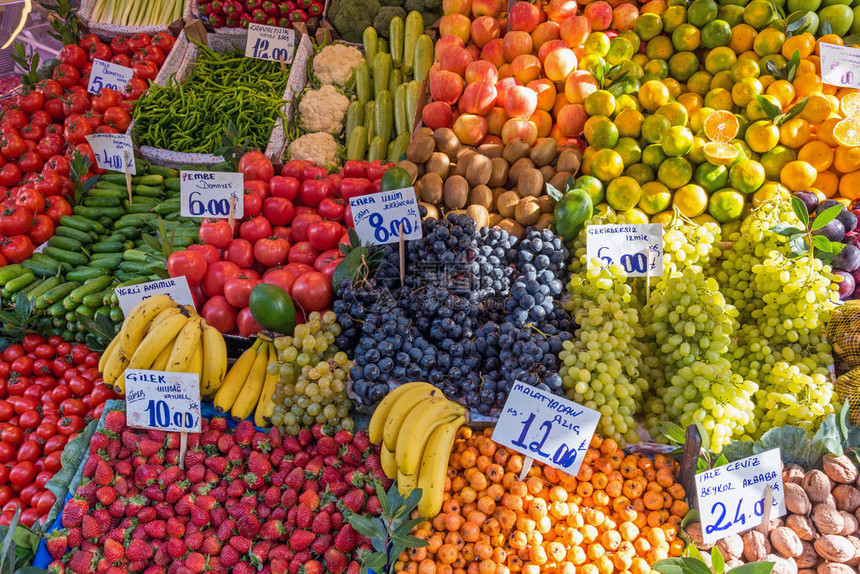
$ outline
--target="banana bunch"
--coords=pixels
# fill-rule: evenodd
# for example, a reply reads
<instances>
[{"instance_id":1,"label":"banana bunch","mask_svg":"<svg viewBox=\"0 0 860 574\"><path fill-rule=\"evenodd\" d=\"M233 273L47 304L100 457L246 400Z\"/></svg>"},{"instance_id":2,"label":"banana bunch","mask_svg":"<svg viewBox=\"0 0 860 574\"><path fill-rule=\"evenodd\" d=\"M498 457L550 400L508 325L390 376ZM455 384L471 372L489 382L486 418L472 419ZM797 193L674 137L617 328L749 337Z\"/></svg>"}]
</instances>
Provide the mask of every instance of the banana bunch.
<instances>
[{"instance_id":1,"label":"banana bunch","mask_svg":"<svg viewBox=\"0 0 860 574\"><path fill-rule=\"evenodd\" d=\"M125 319L119 332L106 349L98 364L106 385L124 393L124 369L143 369L172 372L198 373L200 377L200 391L203 399L212 398L221 386L227 369L227 353L225 341L219 331L205 322L192 307L177 304L169 296L161 294L146 299L137 305Z\"/></svg>"},{"instance_id":2,"label":"banana bunch","mask_svg":"<svg viewBox=\"0 0 860 574\"><path fill-rule=\"evenodd\" d=\"M441 509L449 456L459 427L467 422L467 411L463 406L447 399L441 391L429 383L421 382L405 383L394 389L380 402L371 419L368 431L369 439L375 444L381 444L381 462L383 470L388 477L396 480L401 494L406 497L414 488L421 488L423 494L417 507L422 517L431 518L437 515Z\"/></svg>"},{"instance_id":3,"label":"banana bunch","mask_svg":"<svg viewBox=\"0 0 860 574\"><path fill-rule=\"evenodd\" d=\"M279 379L279 370L275 370L274 374L269 373L267 369L269 362L277 360L277 352L272 341L258 334L256 342L240 356L226 375L223 383L214 398L214 406L218 411L223 413L230 411L231 417L236 420L243 420L255 412L254 424L259 427L269 426L275 406L272 397Z\"/></svg>"}]
</instances>

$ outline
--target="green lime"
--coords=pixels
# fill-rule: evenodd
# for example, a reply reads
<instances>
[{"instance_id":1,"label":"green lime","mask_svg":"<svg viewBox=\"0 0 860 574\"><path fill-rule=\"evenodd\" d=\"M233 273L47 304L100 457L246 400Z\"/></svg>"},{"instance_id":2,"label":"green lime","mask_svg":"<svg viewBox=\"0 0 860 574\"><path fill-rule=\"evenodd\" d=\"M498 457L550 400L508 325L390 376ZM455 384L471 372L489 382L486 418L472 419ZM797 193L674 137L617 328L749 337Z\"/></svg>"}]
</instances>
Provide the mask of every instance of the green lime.
<instances>
[{"instance_id":1,"label":"green lime","mask_svg":"<svg viewBox=\"0 0 860 574\"><path fill-rule=\"evenodd\" d=\"M722 165L715 165L705 162L698 166L694 174L694 179L695 183L701 186L710 194L726 186L728 182L728 170L726 166Z\"/></svg>"},{"instance_id":2,"label":"green lime","mask_svg":"<svg viewBox=\"0 0 860 574\"><path fill-rule=\"evenodd\" d=\"M563 239L567 241L574 239L586 221L593 216L593 207L592 198L586 190L581 188L575 188L563 196L555 206L554 217L555 232Z\"/></svg>"},{"instance_id":3,"label":"green lime","mask_svg":"<svg viewBox=\"0 0 860 574\"><path fill-rule=\"evenodd\" d=\"M292 335L295 326L296 314L293 302L289 295L279 286L266 283L260 283L254 287L249 298L250 311L255 321L264 328L286 335Z\"/></svg>"},{"instance_id":4,"label":"green lime","mask_svg":"<svg viewBox=\"0 0 860 574\"><path fill-rule=\"evenodd\" d=\"M411 187L413 183L411 175L405 169L398 167L392 167L385 172L381 179L380 186L380 191L392 191Z\"/></svg>"}]
</instances>

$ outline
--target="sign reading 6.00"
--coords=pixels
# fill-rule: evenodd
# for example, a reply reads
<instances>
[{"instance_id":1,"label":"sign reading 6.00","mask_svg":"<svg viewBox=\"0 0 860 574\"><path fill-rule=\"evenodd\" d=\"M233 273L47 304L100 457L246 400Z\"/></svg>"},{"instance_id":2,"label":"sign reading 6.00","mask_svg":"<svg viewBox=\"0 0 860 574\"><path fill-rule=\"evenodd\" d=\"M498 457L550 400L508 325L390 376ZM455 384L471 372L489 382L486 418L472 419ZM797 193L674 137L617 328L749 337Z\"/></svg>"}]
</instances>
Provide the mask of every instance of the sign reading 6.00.
<instances>
[{"instance_id":1,"label":"sign reading 6.00","mask_svg":"<svg viewBox=\"0 0 860 574\"><path fill-rule=\"evenodd\" d=\"M587 257L589 266L597 259L601 265L620 265L629 276L661 276L663 269L663 228L661 224L627 224L623 225L587 225Z\"/></svg>"},{"instance_id":2,"label":"sign reading 6.00","mask_svg":"<svg viewBox=\"0 0 860 574\"><path fill-rule=\"evenodd\" d=\"M219 172L181 171L180 176L180 214L187 217L206 218L229 218L232 206L234 219L240 219L244 216L243 203L243 174L234 172Z\"/></svg>"},{"instance_id":3,"label":"sign reading 6.00","mask_svg":"<svg viewBox=\"0 0 860 574\"><path fill-rule=\"evenodd\" d=\"M199 375L195 373L185 373L127 369L125 374L127 419L130 427L160 430L171 432L201 432L201 419Z\"/></svg>"}]
</instances>

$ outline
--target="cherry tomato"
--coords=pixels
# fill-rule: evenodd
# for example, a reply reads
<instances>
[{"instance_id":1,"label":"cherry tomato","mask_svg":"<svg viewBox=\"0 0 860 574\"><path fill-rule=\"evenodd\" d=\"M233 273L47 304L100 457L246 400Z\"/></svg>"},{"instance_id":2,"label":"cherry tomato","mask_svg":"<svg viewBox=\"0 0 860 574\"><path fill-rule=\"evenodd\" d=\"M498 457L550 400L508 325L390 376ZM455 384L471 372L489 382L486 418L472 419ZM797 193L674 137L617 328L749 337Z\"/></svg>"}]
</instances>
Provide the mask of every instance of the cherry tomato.
<instances>
[{"instance_id":1,"label":"cherry tomato","mask_svg":"<svg viewBox=\"0 0 860 574\"><path fill-rule=\"evenodd\" d=\"M48 514L56 501L56 496L49 490L45 490L35 501L35 508L38 513L43 516ZM52 473L56 471L60 469L53 469Z\"/></svg>"},{"instance_id":2,"label":"cherry tomato","mask_svg":"<svg viewBox=\"0 0 860 574\"><path fill-rule=\"evenodd\" d=\"M23 461L14 465L10 472L9 481L13 486L22 487L33 482L36 472L36 467L32 461Z\"/></svg>"},{"instance_id":3,"label":"cherry tomato","mask_svg":"<svg viewBox=\"0 0 860 574\"><path fill-rule=\"evenodd\" d=\"M16 454L16 447L9 443L5 442L0 442L0 463L4 464L15 460Z\"/></svg>"},{"instance_id":4,"label":"cherry tomato","mask_svg":"<svg viewBox=\"0 0 860 574\"><path fill-rule=\"evenodd\" d=\"M40 518L40 513L34 508L27 508L22 511L20 516L19 521L23 526L32 527Z\"/></svg>"}]
</instances>

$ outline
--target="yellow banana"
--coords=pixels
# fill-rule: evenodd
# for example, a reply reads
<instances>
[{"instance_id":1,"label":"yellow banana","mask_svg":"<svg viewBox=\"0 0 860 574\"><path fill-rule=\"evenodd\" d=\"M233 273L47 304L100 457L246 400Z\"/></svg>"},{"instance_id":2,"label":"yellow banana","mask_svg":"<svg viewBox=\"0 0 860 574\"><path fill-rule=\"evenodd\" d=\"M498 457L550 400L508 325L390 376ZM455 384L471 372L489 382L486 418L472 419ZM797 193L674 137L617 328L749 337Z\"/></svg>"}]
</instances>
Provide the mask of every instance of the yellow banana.
<instances>
[{"instance_id":1,"label":"yellow banana","mask_svg":"<svg viewBox=\"0 0 860 574\"><path fill-rule=\"evenodd\" d=\"M444 399L447 404L436 402L428 405L426 400L422 405L422 410L415 410L402 426L397 440L397 445L394 451L398 469L405 474L416 474L419 469L425 447L433 431L439 426L451 420L464 414L465 410L461 405Z\"/></svg>"},{"instance_id":2,"label":"yellow banana","mask_svg":"<svg viewBox=\"0 0 860 574\"><path fill-rule=\"evenodd\" d=\"M214 405L219 412L224 413L231 409L261 349L262 343L262 339L257 339L253 346L246 350L234 364L227 374L221 386L218 390L213 401Z\"/></svg>"},{"instance_id":3,"label":"yellow banana","mask_svg":"<svg viewBox=\"0 0 860 574\"><path fill-rule=\"evenodd\" d=\"M152 370L163 371L166 369L169 358L176 341L176 336L173 339L169 341L161 351L154 361L151 368Z\"/></svg>"},{"instance_id":4,"label":"yellow banana","mask_svg":"<svg viewBox=\"0 0 860 574\"><path fill-rule=\"evenodd\" d=\"M195 346L192 358L187 368L188 373L201 375L203 366L203 349L202 340Z\"/></svg>"},{"instance_id":5,"label":"yellow banana","mask_svg":"<svg viewBox=\"0 0 860 574\"><path fill-rule=\"evenodd\" d=\"M127 367L131 369L150 369L156 359L162 351L183 329L190 320L178 312L169 315L159 323L157 327L150 331L144 338L133 354ZM170 308L162 313L169 313Z\"/></svg>"},{"instance_id":6,"label":"yellow banana","mask_svg":"<svg viewBox=\"0 0 860 574\"><path fill-rule=\"evenodd\" d=\"M180 313L180 309L177 305L163 310L149 323L146 333L148 335L157 330L160 325L167 319Z\"/></svg>"},{"instance_id":7,"label":"yellow banana","mask_svg":"<svg viewBox=\"0 0 860 574\"><path fill-rule=\"evenodd\" d=\"M263 385L267 376L266 372L271 352L274 348L272 343L266 343L261 347L261 351L257 356L248 376L231 409L231 417L236 420L243 420L249 416L259 400Z\"/></svg>"},{"instance_id":8,"label":"yellow banana","mask_svg":"<svg viewBox=\"0 0 860 574\"><path fill-rule=\"evenodd\" d=\"M106 385L118 388L117 381L121 379L125 368L130 359L122 352L121 344L117 343L113 348L110 353L106 352L107 358L104 365L103 372L103 379ZM117 340L121 335L117 335Z\"/></svg>"},{"instance_id":9,"label":"yellow banana","mask_svg":"<svg viewBox=\"0 0 860 574\"><path fill-rule=\"evenodd\" d=\"M201 335L201 328L199 320L192 318L186 324L178 334L167 365L166 370L172 372L189 372L189 366L192 360L197 346L202 346Z\"/></svg>"},{"instance_id":10,"label":"yellow banana","mask_svg":"<svg viewBox=\"0 0 860 574\"><path fill-rule=\"evenodd\" d=\"M116 335L111 341L100 357L98 367L100 373L104 373L105 369L105 365L109 357L115 350L118 347L120 338Z\"/></svg>"},{"instance_id":11,"label":"yellow banana","mask_svg":"<svg viewBox=\"0 0 860 574\"><path fill-rule=\"evenodd\" d=\"M418 506L418 511L422 517L431 518L437 515L442 508L444 488L447 472L448 461L458 430L465 422L465 416L460 416L437 427L430 436L425 448L418 475L417 486L423 491Z\"/></svg>"},{"instance_id":12,"label":"yellow banana","mask_svg":"<svg viewBox=\"0 0 860 574\"><path fill-rule=\"evenodd\" d=\"M408 497L412 490L418 487L418 481L419 477L416 475L405 475L399 472L397 474L397 484L400 494L405 497Z\"/></svg>"},{"instance_id":13,"label":"yellow banana","mask_svg":"<svg viewBox=\"0 0 860 574\"><path fill-rule=\"evenodd\" d=\"M206 399L211 399L220 387L227 371L227 355L226 344L221 333L215 328L203 321L203 343L204 363L200 382L201 396Z\"/></svg>"},{"instance_id":14,"label":"yellow banana","mask_svg":"<svg viewBox=\"0 0 860 574\"><path fill-rule=\"evenodd\" d=\"M271 423L271 417L274 411L274 402L272 399L276 386L280 379L279 370L274 375L267 372L262 392L256 407L254 419L256 427L268 427ZM270 360L274 358L273 352L270 348Z\"/></svg>"},{"instance_id":15,"label":"yellow banana","mask_svg":"<svg viewBox=\"0 0 860 574\"><path fill-rule=\"evenodd\" d=\"M427 382L411 382L400 385L386 395L375 409L370 422L368 430L368 436L370 441L375 444L381 444L383 437L383 431L390 412L393 407L402 396L408 391L419 388L435 388Z\"/></svg>"},{"instance_id":16,"label":"yellow banana","mask_svg":"<svg viewBox=\"0 0 860 574\"><path fill-rule=\"evenodd\" d=\"M387 477L393 480L397 478L397 471L398 471L394 453L388 450L384 443L381 448L381 454L380 456L381 466Z\"/></svg>"},{"instance_id":17,"label":"yellow banana","mask_svg":"<svg viewBox=\"0 0 860 574\"><path fill-rule=\"evenodd\" d=\"M438 400L446 400L442 391L431 386L430 388L424 387L415 387L405 392L390 410L386 419L383 431L383 442L388 447L391 452L396 452L397 439L401 426L415 406L432 397Z\"/></svg>"},{"instance_id":18,"label":"yellow banana","mask_svg":"<svg viewBox=\"0 0 860 574\"><path fill-rule=\"evenodd\" d=\"M125 319L119 335L122 354L126 357L131 357L143 339L148 325L161 311L176 305L168 295L160 294L145 299L137 305Z\"/></svg>"}]
</instances>

